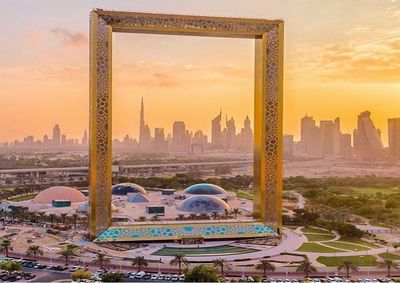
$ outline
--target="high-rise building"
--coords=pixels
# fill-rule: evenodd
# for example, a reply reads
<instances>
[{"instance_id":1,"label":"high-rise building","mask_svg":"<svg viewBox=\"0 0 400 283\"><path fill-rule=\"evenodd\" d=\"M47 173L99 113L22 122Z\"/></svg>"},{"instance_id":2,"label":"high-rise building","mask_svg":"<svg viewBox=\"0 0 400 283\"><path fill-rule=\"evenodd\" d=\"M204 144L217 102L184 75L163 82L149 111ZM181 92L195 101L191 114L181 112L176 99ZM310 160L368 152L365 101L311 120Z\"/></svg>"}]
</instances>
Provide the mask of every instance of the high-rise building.
<instances>
[{"instance_id":1,"label":"high-rise building","mask_svg":"<svg viewBox=\"0 0 400 283\"><path fill-rule=\"evenodd\" d=\"M400 118L391 118L393 119L388 119L388 136L389 156L393 159L399 159L400 157Z\"/></svg>"},{"instance_id":2,"label":"high-rise building","mask_svg":"<svg viewBox=\"0 0 400 283\"><path fill-rule=\"evenodd\" d=\"M333 131L334 136L333 145L333 154L336 155L340 155L341 151L341 137L340 122L340 118L338 117L334 120L333 124L334 128Z\"/></svg>"},{"instance_id":3,"label":"high-rise building","mask_svg":"<svg viewBox=\"0 0 400 283\"><path fill-rule=\"evenodd\" d=\"M292 158L293 157L294 145L294 136L292 135L283 135L283 158L284 160L288 160Z\"/></svg>"},{"instance_id":4,"label":"high-rise building","mask_svg":"<svg viewBox=\"0 0 400 283\"><path fill-rule=\"evenodd\" d=\"M140 116L139 135L139 148L142 150L147 150L152 147L151 146L152 139L151 138L151 134L149 126L145 123L144 116L144 105L143 98L142 96L141 103Z\"/></svg>"},{"instance_id":5,"label":"high-rise building","mask_svg":"<svg viewBox=\"0 0 400 283\"><path fill-rule=\"evenodd\" d=\"M307 142L306 152L309 157L315 158L319 158L323 157L323 149L322 136L322 132L320 128L316 126L313 127L308 129Z\"/></svg>"},{"instance_id":6,"label":"high-rise building","mask_svg":"<svg viewBox=\"0 0 400 283\"><path fill-rule=\"evenodd\" d=\"M322 151L323 155L333 155L334 151L334 144L335 134L334 129L335 129L333 121L320 121L321 139L322 147Z\"/></svg>"},{"instance_id":7,"label":"high-rise building","mask_svg":"<svg viewBox=\"0 0 400 283\"><path fill-rule=\"evenodd\" d=\"M66 145L67 143L66 135L64 133L61 137L61 145Z\"/></svg>"},{"instance_id":8,"label":"high-rise building","mask_svg":"<svg viewBox=\"0 0 400 283\"><path fill-rule=\"evenodd\" d=\"M49 145L50 141L47 134L46 133L43 137L43 144L45 145Z\"/></svg>"},{"instance_id":9,"label":"high-rise building","mask_svg":"<svg viewBox=\"0 0 400 283\"><path fill-rule=\"evenodd\" d=\"M251 152L253 149L253 132L251 128L251 124L250 120L248 116L247 115L244 122L244 126L241 130L240 135L240 150L244 152Z\"/></svg>"},{"instance_id":10,"label":"high-rise building","mask_svg":"<svg viewBox=\"0 0 400 283\"><path fill-rule=\"evenodd\" d=\"M351 146L352 139L351 134L341 134L340 147L340 154L343 158L347 159L351 159L352 157L352 144Z\"/></svg>"},{"instance_id":11,"label":"high-rise building","mask_svg":"<svg viewBox=\"0 0 400 283\"><path fill-rule=\"evenodd\" d=\"M175 121L173 124L172 143L172 149L175 151L186 151L186 140L187 142L185 123L182 121Z\"/></svg>"},{"instance_id":12,"label":"high-rise building","mask_svg":"<svg viewBox=\"0 0 400 283\"><path fill-rule=\"evenodd\" d=\"M85 129L84 134L81 141L82 145L86 145L85 146L88 144L88 139L87 132Z\"/></svg>"},{"instance_id":13,"label":"high-rise building","mask_svg":"<svg viewBox=\"0 0 400 283\"><path fill-rule=\"evenodd\" d=\"M203 148L207 145L208 139L207 135L203 134L204 133L200 130L195 132L192 140L192 144L200 144L204 147Z\"/></svg>"},{"instance_id":14,"label":"high-rise building","mask_svg":"<svg viewBox=\"0 0 400 283\"><path fill-rule=\"evenodd\" d=\"M383 147L380 136L380 130L375 128L374 124L370 117L371 113L369 111L365 111L358 115L358 126L354 133L354 147L357 159L366 161L371 160L380 160L383 156Z\"/></svg>"},{"instance_id":15,"label":"high-rise building","mask_svg":"<svg viewBox=\"0 0 400 283\"><path fill-rule=\"evenodd\" d=\"M309 140L310 130L314 128L315 126L315 121L313 118L306 115L306 116L301 119L301 133L300 146L301 152L306 153L307 151Z\"/></svg>"},{"instance_id":16,"label":"high-rise building","mask_svg":"<svg viewBox=\"0 0 400 283\"><path fill-rule=\"evenodd\" d=\"M222 146L222 136L221 127L222 109L217 117L216 117L212 120L211 131L211 146L214 148L221 148Z\"/></svg>"},{"instance_id":17,"label":"high-rise building","mask_svg":"<svg viewBox=\"0 0 400 283\"><path fill-rule=\"evenodd\" d=\"M159 151L166 151L168 146L168 144L166 140L165 139L164 129L162 128L155 128L154 135L154 150Z\"/></svg>"},{"instance_id":18,"label":"high-rise building","mask_svg":"<svg viewBox=\"0 0 400 283\"><path fill-rule=\"evenodd\" d=\"M61 141L61 132L60 128L58 124L56 124L53 129L52 142L53 145L58 146L60 145Z\"/></svg>"},{"instance_id":19,"label":"high-rise building","mask_svg":"<svg viewBox=\"0 0 400 283\"><path fill-rule=\"evenodd\" d=\"M232 150L237 148L236 135L236 131L235 122L233 118L232 117L229 121L226 117L226 126L225 145L225 149L228 150Z\"/></svg>"}]
</instances>

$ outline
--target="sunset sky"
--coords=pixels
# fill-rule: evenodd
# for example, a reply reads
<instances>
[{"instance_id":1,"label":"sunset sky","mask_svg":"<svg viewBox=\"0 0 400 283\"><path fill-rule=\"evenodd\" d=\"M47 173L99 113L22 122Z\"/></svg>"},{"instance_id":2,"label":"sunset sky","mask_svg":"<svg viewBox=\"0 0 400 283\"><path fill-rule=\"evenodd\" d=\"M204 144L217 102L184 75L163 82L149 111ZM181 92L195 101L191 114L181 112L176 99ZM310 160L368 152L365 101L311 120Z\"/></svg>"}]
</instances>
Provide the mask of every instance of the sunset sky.
<instances>
[{"instance_id":1,"label":"sunset sky","mask_svg":"<svg viewBox=\"0 0 400 283\"><path fill-rule=\"evenodd\" d=\"M54 124L58 123L67 136L80 138L88 124L89 83L88 78L88 44L89 12L95 8L133 11L276 19L283 19L285 24L284 132L299 135L300 118L306 114L313 116L317 120L333 119L337 116L342 117L342 132L351 132L356 126L358 113L369 109L377 127L382 129L385 144L387 139L387 118L400 117L400 1L392 0L211 0L129 0L107 1L1 0L0 5L0 98L0 141L19 139L31 134L41 139L44 134L49 134ZM223 114L235 117L237 129L241 127L246 114L252 114L254 42L252 40L127 34L114 34L113 51L113 117L114 137L121 137L126 133L137 136L140 98L144 96L146 108L146 120L152 128L163 127L170 133L173 120L184 120L191 130L202 129L209 134L211 118L217 115L222 106Z\"/></svg>"}]
</instances>

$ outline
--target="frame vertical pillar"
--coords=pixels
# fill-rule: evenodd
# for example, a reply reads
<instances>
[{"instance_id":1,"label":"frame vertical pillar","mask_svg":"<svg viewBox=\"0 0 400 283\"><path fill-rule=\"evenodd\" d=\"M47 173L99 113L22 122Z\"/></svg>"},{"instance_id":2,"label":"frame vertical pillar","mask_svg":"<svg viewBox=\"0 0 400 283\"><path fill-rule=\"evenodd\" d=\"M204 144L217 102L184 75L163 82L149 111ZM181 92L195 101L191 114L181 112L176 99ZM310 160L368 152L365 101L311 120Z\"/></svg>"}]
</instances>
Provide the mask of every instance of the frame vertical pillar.
<instances>
[{"instance_id":1,"label":"frame vertical pillar","mask_svg":"<svg viewBox=\"0 0 400 283\"><path fill-rule=\"evenodd\" d=\"M112 85L111 74L111 64L112 31L110 26L100 17L93 11L90 18L90 101L89 160L89 185L90 189L89 198L89 234L91 239L96 238L100 233L108 228L111 224L111 192L112 178L111 157L112 159L111 149L112 129L111 131L112 120L111 89Z\"/></svg>"}]
</instances>

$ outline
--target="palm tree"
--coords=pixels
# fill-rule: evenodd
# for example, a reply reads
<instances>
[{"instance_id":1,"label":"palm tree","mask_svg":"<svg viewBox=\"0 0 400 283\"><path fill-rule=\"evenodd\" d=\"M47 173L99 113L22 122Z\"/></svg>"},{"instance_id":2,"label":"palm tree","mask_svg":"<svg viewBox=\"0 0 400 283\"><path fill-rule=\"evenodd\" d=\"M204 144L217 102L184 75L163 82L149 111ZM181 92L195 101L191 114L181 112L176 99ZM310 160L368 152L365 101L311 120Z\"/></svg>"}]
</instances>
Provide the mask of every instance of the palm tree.
<instances>
[{"instance_id":1,"label":"palm tree","mask_svg":"<svg viewBox=\"0 0 400 283\"><path fill-rule=\"evenodd\" d=\"M72 214L72 217L74 222L74 226L76 229L77 225L78 216L80 216L76 213L73 213L75 214Z\"/></svg>"},{"instance_id":2,"label":"palm tree","mask_svg":"<svg viewBox=\"0 0 400 283\"><path fill-rule=\"evenodd\" d=\"M215 220L219 218L219 213L217 212L212 212L212 218Z\"/></svg>"},{"instance_id":3,"label":"palm tree","mask_svg":"<svg viewBox=\"0 0 400 283\"><path fill-rule=\"evenodd\" d=\"M226 219L228 219L230 214L230 211L226 209L224 210L225 218Z\"/></svg>"},{"instance_id":4,"label":"palm tree","mask_svg":"<svg viewBox=\"0 0 400 283\"><path fill-rule=\"evenodd\" d=\"M26 252L27 257L28 256L32 256L35 262L37 259L38 254L40 256L44 255L43 254L43 252L40 247L41 246L36 245L33 245L29 246Z\"/></svg>"},{"instance_id":5,"label":"palm tree","mask_svg":"<svg viewBox=\"0 0 400 283\"><path fill-rule=\"evenodd\" d=\"M144 216L140 216L138 219L139 222L145 222L146 221L146 217Z\"/></svg>"},{"instance_id":6,"label":"palm tree","mask_svg":"<svg viewBox=\"0 0 400 283\"><path fill-rule=\"evenodd\" d=\"M224 277L225 271L225 270L229 270L231 265L228 263L226 259L222 258L219 258L215 260L214 259L213 263L215 267L221 271L221 276Z\"/></svg>"},{"instance_id":7,"label":"palm tree","mask_svg":"<svg viewBox=\"0 0 400 283\"><path fill-rule=\"evenodd\" d=\"M64 250L60 252L59 251L60 257L65 259L65 262L68 266L70 259L75 257L78 255L75 252L77 246L73 244L68 244Z\"/></svg>"},{"instance_id":8,"label":"palm tree","mask_svg":"<svg viewBox=\"0 0 400 283\"><path fill-rule=\"evenodd\" d=\"M383 262L379 262L378 265L378 267L382 269L386 269L387 271L387 276L390 277L391 275L391 270L395 269L399 269L400 267L398 263L394 262L394 261L389 259L385 259Z\"/></svg>"},{"instance_id":9,"label":"palm tree","mask_svg":"<svg viewBox=\"0 0 400 283\"><path fill-rule=\"evenodd\" d=\"M160 217L158 215L154 215L153 217L152 215L151 221L160 221Z\"/></svg>"},{"instance_id":10,"label":"palm tree","mask_svg":"<svg viewBox=\"0 0 400 283\"><path fill-rule=\"evenodd\" d=\"M109 264L111 261L111 259L107 257L105 253L98 253L96 254L96 258L93 262L93 263L101 265L100 266L100 268L103 268L104 264Z\"/></svg>"},{"instance_id":11,"label":"palm tree","mask_svg":"<svg viewBox=\"0 0 400 283\"><path fill-rule=\"evenodd\" d=\"M299 272L303 272L306 278L308 277L310 273L315 272L317 271L315 267L312 265L308 259L304 259L297 268L296 271Z\"/></svg>"},{"instance_id":12,"label":"palm tree","mask_svg":"<svg viewBox=\"0 0 400 283\"><path fill-rule=\"evenodd\" d=\"M177 221L181 221L185 220L185 218L184 214L178 214L178 216L176 218Z\"/></svg>"},{"instance_id":13,"label":"palm tree","mask_svg":"<svg viewBox=\"0 0 400 283\"><path fill-rule=\"evenodd\" d=\"M62 220L62 224L65 225L66 221L67 213L60 213L61 219Z\"/></svg>"},{"instance_id":14,"label":"palm tree","mask_svg":"<svg viewBox=\"0 0 400 283\"><path fill-rule=\"evenodd\" d=\"M266 275L267 271L275 271L275 266L269 262L270 261L263 259L265 260L260 260L260 261L255 267L255 269L263 272L263 278L266 278Z\"/></svg>"},{"instance_id":15,"label":"palm tree","mask_svg":"<svg viewBox=\"0 0 400 283\"><path fill-rule=\"evenodd\" d=\"M171 260L169 264L172 266L174 266L178 265L179 270L179 274L183 273L182 272L182 264L186 266L186 268L189 264L189 262L183 254L176 254L172 260Z\"/></svg>"},{"instance_id":16,"label":"palm tree","mask_svg":"<svg viewBox=\"0 0 400 283\"><path fill-rule=\"evenodd\" d=\"M338 271L341 271L342 269L346 270L346 274L347 278L351 277L349 275L350 271L358 272L359 269L357 265L353 262L349 260L345 260L337 267Z\"/></svg>"},{"instance_id":17,"label":"palm tree","mask_svg":"<svg viewBox=\"0 0 400 283\"><path fill-rule=\"evenodd\" d=\"M0 245L0 251L5 251L6 257L10 256L9 255L9 251L11 250L12 252L13 248L11 246L11 241L9 240L4 240Z\"/></svg>"},{"instance_id":18,"label":"palm tree","mask_svg":"<svg viewBox=\"0 0 400 283\"><path fill-rule=\"evenodd\" d=\"M232 211L232 212L234 215L235 219L237 219L237 218L240 213L240 209L238 208L234 208Z\"/></svg>"},{"instance_id":19,"label":"palm tree","mask_svg":"<svg viewBox=\"0 0 400 283\"><path fill-rule=\"evenodd\" d=\"M138 267L138 271L140 272L143 266L144 267L148 266L148 261L143 257L145 256L139 256L135 257L132 261L132 266L134 266Z\"/></svg>"}]
</instances>

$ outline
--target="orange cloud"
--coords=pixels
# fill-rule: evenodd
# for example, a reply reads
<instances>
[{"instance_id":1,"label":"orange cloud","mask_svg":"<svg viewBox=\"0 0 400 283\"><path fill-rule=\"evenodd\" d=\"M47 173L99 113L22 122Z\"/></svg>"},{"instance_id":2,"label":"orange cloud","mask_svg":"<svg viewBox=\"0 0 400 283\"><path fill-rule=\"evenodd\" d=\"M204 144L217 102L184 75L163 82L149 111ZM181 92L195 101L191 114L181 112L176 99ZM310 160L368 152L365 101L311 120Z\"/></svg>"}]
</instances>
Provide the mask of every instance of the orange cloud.
<instances>
[{"instance_id":1,"label":"orange cloud","mask_svg":"<svg viewBox=\"0 0 400 283\"><path fill-rule=\"evenodd\" d=\"M88 44L88 39L86 35L82 33L78 32L75 33L68 30L69 29L61 28L56 28L51 30L52 33L58 36L62 39L62 43L66 45L79 46L87 46Z\"/></svg>"}]
</instances>

